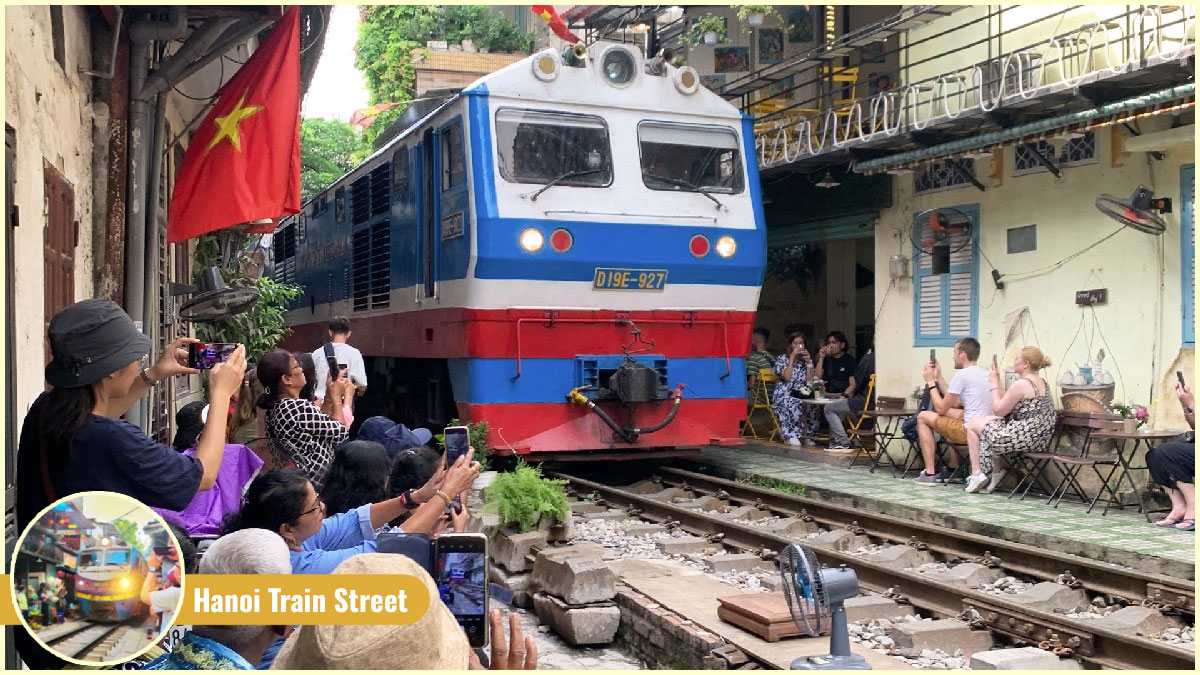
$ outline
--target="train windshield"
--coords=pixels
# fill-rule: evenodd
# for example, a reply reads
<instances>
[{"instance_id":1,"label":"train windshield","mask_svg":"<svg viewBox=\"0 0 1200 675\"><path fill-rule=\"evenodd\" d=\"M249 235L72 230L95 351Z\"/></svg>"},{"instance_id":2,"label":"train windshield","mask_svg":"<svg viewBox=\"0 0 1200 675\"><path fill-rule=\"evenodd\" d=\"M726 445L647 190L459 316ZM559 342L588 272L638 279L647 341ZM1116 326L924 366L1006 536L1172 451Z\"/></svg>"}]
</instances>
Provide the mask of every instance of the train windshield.
<instances>
[{"instance_id":1,"label":"train windshield","mask_svg":"<svg viewBox=\"0 0 1200 675\"><path fill-rule=\"evenodd\" d=\"M496 115L497 152L501 175L507 182L563 185L581 187L606 187L612 182L612 159L607 127L602 118L596 116L501 108Z\"/></svg>"},{"instance_id":2,"label":"train windshield","mask_svg":"<svg viewBox=\"0 0 1200 675\"><path fill-rule=\"evenodd\" d=\"M102 559L103 551L93 550L85 550L80 555L78 561L77 566L81 568L86 567L92 567L102 564Z\"/></svg>"},{"instance_id":3,"label":"train windshield","mask_svg":"<svg viewBox=\"0 0 1200 675\"><path fill-rule=\"evenodd\" d=\"M643 122L638 127L642 174L645 185L652 190L662 190L733 194L740 193L744 188L744 177L736 134L731 128L656 122Z\"/></svg>"},{"instance_id":4,"label":"train windshield","mask_svg":"<svg viewBox=\"0 0 1200 675\"><path fill-rule=\"evenodd\" d=\"M130 555L128 550L120 549L113 549L106 552L106 563L112 565L128 566L130 563Z\"/></svg>"}]
</instances>

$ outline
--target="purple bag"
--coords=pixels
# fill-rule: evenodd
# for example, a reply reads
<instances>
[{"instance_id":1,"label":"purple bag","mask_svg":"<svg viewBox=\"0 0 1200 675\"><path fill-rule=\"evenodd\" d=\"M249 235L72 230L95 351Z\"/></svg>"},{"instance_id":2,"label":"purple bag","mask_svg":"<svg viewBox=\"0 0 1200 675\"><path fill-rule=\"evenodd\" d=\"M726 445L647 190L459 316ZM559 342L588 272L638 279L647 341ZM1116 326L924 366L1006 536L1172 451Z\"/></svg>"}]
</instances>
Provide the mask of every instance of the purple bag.
<instances>
[{"instance_id":1,"label":"purple bag","mask_svg":"<svg viewBox=\"0 0 1200 675\"><path fill-rule=\"evenodd\" d=\"M219 535L222 521L226 514L239 510L244 489L260 470L264 463L252 450L242 444L226 444L222 461L214 487L210 490L198 491L186 508L177 512L153 507L156 513L177 523L192 537ZM183 451L183 455L194 456L195 447Z\"/></svg>"}]
</instances>

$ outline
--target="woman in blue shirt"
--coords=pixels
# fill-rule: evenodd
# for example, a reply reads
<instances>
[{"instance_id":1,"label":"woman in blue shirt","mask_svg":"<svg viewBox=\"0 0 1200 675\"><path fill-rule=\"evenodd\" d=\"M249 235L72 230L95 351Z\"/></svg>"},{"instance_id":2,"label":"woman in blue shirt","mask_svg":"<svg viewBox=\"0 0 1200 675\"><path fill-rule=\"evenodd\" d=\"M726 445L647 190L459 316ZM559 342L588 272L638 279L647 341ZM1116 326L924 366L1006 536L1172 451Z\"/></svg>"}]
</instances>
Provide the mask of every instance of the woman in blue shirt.
<instances>
[{"instance_id":1,"label":"woman in blue shirt","mask_svg":"<svg viewBox=\"0 0 1200 675\"><path fill-rule=\"evenodd\" d=\"M374 552L376 548L375 535L377 529L407 512L413 512L401 528L407 533L428 533L433 529L451 501L450 495L458 495L467 489L481 471L479 463L471 461L472 452L468 452L451 467L437 472L422 488L404 493L395 498L366 505L326 518L324 502L303 472L286 469L276 470L257 478L251 483L242 509L228 517L223 528L225 534L248 528L262 528L279 534L291 550L293 574L331 574L338 564L355 555Z\"/></svg>"}]
</instances>

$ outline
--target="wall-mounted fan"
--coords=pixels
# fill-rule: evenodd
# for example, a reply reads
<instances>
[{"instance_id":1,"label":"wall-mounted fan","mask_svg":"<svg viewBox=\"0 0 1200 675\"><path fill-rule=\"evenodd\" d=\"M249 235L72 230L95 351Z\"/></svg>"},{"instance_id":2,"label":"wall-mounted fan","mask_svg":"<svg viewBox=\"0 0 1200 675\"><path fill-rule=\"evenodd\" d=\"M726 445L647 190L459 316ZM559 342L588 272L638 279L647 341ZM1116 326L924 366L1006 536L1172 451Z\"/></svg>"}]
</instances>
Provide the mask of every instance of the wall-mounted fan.
<instances>
[{"instance_id":1,"label":"wall-mounted fan","mask_svg":"<svg viewBox=\"0 0 1200 675\"><path fill-rule=\"evenodd\" d=\"M849 567L821 568L812 549L793 543L787 546L778 558L786 600L794 622L799 629L814 637L819 636L827 626L830 630L830 653L822 656L801 657L791 663L790 669L843 670L871 670L864 658L851 652L844 600L857 596L858 590L856 573Z\"/></svg>"},{"instance_id":2,"label":"wall-mounted fan","mask_svg":"<svg viewBox=\"0 0 1200 675\"><path fill-rule=\"evenodd\" d=\"M1153 191L1143 186L1138 186L1129 199L1121 199L1110 194L1101 194L1095 201L1095 205L1101 212L1124 225L1152 235L1161 235L1166 229L1165 222L1158 213L1171 213L1171 200L1164 198L1155 199Z\"/></svg>"},{"instance_id":3,"label":"wall-mounted fan","mask_svg":"<svg viewBox=\"0 0 1200 675\"><path fill-rule=\"evenodd\" d=\"M930 257L933 274L946 274L949 270L951 255L972 244L972 221L966 213L951 207L942 207L921 212L914 217L910 238L918 250Z\"/></svg>"},{"instance_id":4,"label":"wall-mounted fan","mask_svg":"<svg viewBox=\"0 0 1200 675\"><path fill-rule=\"evenodd\" d=\"M241 286L227 287L219 268L215 266L204 269L198 286L172 283L169 290L171 295L192 295L191 299L181 305L178 311L178 318L183 321L206 323L222 320L249 311L259 301L257 288ZM220 235L221 259L227 261L233 260L247 237L240 226L223 231Z\"/></svg>"}]
</instances>

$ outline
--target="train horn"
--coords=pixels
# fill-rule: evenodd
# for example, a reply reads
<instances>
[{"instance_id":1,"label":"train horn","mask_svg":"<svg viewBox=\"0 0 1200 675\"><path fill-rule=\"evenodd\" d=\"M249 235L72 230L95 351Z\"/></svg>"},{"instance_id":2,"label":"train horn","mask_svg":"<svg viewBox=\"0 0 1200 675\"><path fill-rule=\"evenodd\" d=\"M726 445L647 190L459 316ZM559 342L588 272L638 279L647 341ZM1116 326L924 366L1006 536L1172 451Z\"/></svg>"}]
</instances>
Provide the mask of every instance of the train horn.
<instances>
[{"instance_id":1,"label":"train horn","mask_svg":"<svg viewBox=\"0 0 1200 675\"><path fill-rule=\"evenodd\" d=\"M580 67L584 66L587 53L586 47L581 43L576 43L566 47L563 52L562 58L565 65L573 67Z\"/></svg>"}]
</instances>

